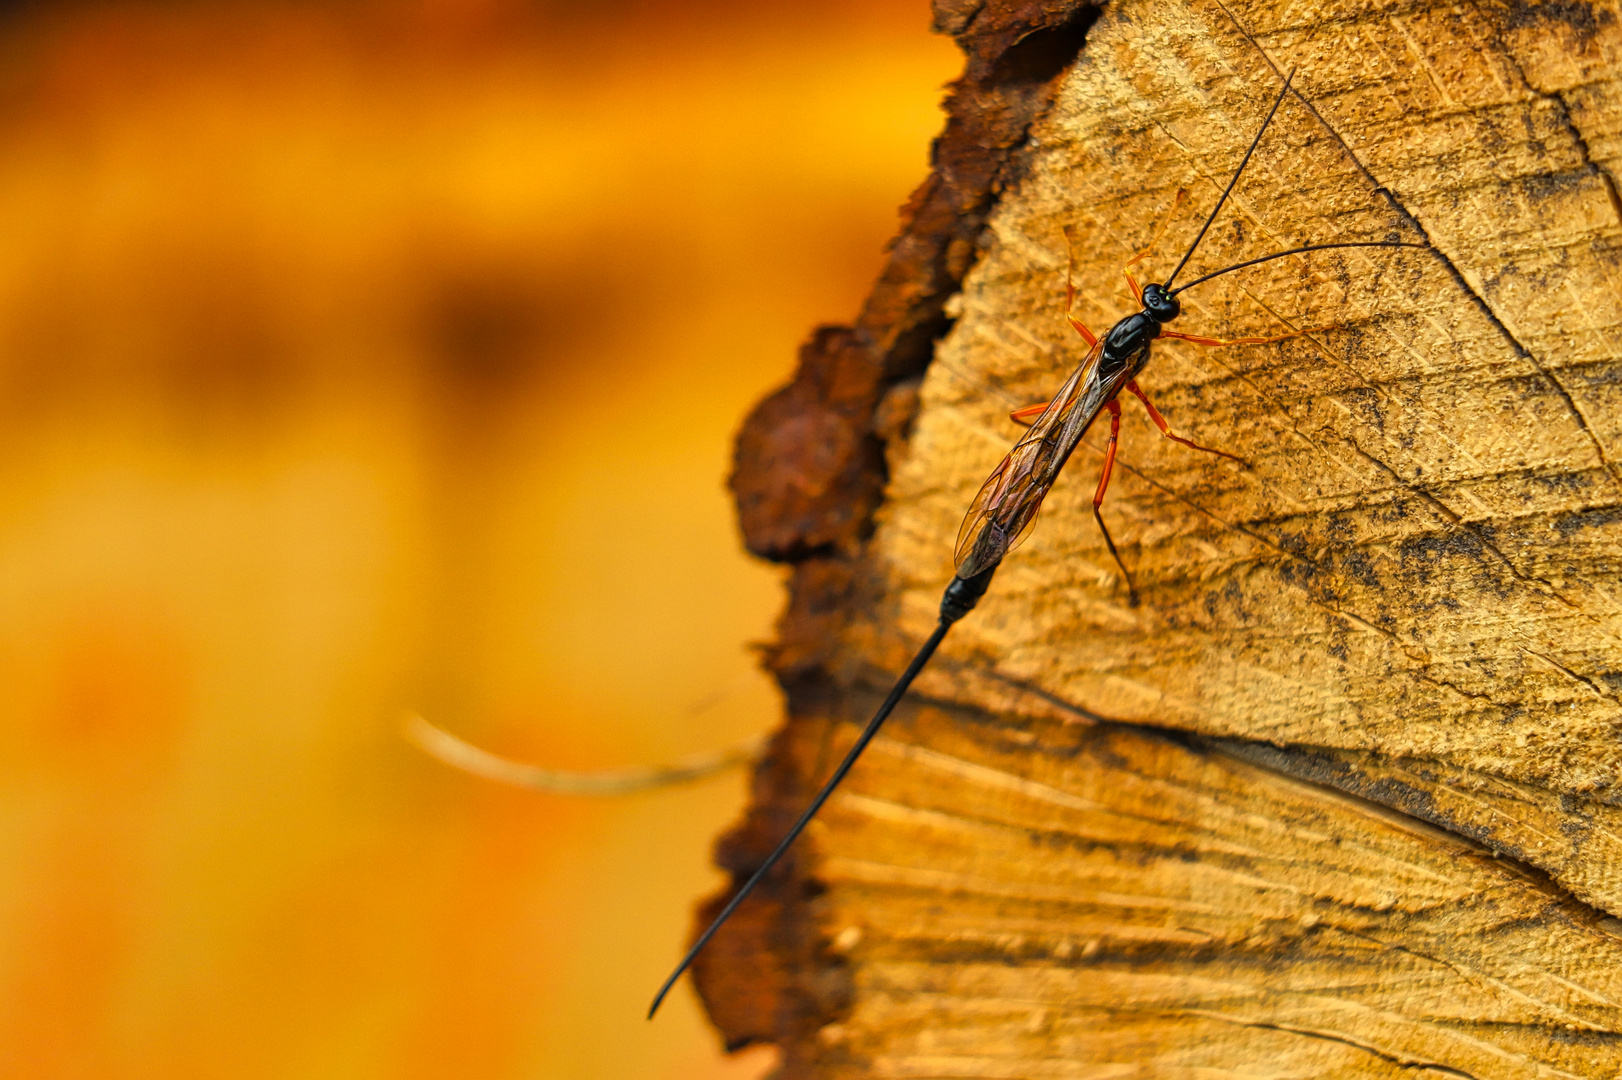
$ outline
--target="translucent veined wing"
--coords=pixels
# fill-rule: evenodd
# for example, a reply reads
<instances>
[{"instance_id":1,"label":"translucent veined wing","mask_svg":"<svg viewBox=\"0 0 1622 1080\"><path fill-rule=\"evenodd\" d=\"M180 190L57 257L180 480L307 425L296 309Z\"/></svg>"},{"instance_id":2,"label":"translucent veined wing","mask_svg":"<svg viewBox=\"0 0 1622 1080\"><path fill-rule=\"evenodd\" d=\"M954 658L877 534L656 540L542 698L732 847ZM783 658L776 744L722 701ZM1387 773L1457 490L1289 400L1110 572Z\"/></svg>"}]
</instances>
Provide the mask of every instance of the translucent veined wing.
<instances>
[{"instance_id":1,"label":"translucent veined wing","mask_svg":"<svg viewBox=\"0 0 1622 1080\"><path fill-rule=\"evenodd\" d=\"M1118 366L1106 376L1101 370L1102 341L1094 345L1046 408L981 487L960 528L955 555L958 577L969 578L994 566L1026 537L1034 524L1042 502L1072 452L1105 403L1113 398L1127 379L1131 364Z\"/></svg>"}]
</instances>

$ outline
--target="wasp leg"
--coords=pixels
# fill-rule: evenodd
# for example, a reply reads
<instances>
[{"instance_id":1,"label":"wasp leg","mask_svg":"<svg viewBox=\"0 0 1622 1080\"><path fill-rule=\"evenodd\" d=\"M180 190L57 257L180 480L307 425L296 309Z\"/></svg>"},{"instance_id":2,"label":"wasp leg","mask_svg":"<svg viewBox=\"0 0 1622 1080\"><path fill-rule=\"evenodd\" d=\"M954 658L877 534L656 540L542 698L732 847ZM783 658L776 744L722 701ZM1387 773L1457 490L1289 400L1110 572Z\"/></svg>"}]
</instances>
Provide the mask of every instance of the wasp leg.
<instances>
[{"instance_id":1,"label":"wasp leg","mask_svg":"<svg viewBox=\"0 0 1622 1080\"><path fill-rule=\"evenodd\" d=\"M1163 237L1188 194L1187 188L1179 188L1172 205L1165 215L1149 243L1129 260L1122 269L1135 302L1141 307L1143 303L1141 287L1131 272L1131 268L1146 258Z\"/></svg>"},{"instance_id":2,"label":"wasp leg","mask_svg":"<svg viewBox=\"0 0 1622 1080\"><path fill-rule=\"evenodd\" d=\"M1111 416L1109 437L1100 481L1093 500L1093 512L1109 551L1119 568L1128 587L1130 606L1137 607L1139 600L1134 580L1122 561L1112 537L1103 519L1100 511L1111 477L1116 457L1121 411L1118 401L1111 399L1105 406Z\"/></svg>"},{"instance_id":3,"label":"wasp leg","mask_svg":"<svg viewBox=\"0 0 1622 1080\"><path fill-rule=\"evenodd\" d=\"M1083 322L1073 315L1073 308L1076 292L1074 281L1075 255L1075 243L1073 226L1066 225L1063 230L1067 243L1067 292L1066 319L1076 331L1087 343L1090 348L1097 344L1097 338Z\"/></svg>"},{"instance_id":4,"label":"wasp leg","mask_svg":"<svg viewBox=\"0 0 1622 1080\"><path fill-rule=\"evenodd\" d=\"M1210 347L1238 345L1254 345L1278 342L1335 328L1330 326L1323 326L1303 329L1280 335L1265 337L1247 337L1227 339L1195 336L1162 329L1159 337L1186 341L1192 344Z\"/></svg>"},{"instance_id":5,"label":"wasp leg","mask_svg":"<svg viewBox=\"0 0 1622 1080\"><path fill-rule=\"evenodd\" d=\"M1030 426L1049 406L1051 402L1044 402L1014 410L1009 413L1010 419L1023 426Z\"/></svg>"},{"instance_id":6,"label":"wasp leg","mask_svg":"<svg viewBox=\"0 0 1622 1080\"><path fill-rule=\"evenodd\" d=\"M1227 452L1197 444L1172 432L1168 423L1133 379L1126 384L1126 388L1143 402L1153 423L1158 427L1163 437L1194 449L1225 457L1245 465L1244 459Z\"/></svg>"}]
</instances>

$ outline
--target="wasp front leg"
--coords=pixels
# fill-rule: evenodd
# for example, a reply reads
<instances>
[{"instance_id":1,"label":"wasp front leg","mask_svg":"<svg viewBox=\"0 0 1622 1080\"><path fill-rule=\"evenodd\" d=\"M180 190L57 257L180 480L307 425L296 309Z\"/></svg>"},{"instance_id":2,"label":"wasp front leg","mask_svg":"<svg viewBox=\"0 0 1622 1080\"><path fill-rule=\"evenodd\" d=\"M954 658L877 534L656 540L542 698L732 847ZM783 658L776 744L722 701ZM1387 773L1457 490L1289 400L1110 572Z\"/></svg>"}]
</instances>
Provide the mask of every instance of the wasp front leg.
<instances>
[{"instance_id":1,"label":"wasp front leg","mask_svg":"<svg viewBox=\"0 0 1622 1080\"><path fill-rule=\"evenodd\" d=\"M1175 331L1163 329L1159 336L1164 339L1175 339L1206 347L1217 347L1237 345L1254 345L1274 343L1335 328L1330 326L1322 326L1303 329L1279 335L1266 337L1216 338L1190 335Z\"/></svg>"},{"instance_id":2,"label":"wasp front leg","mask_svg":"<svg viewBox=\"0 0 1622 1080\"><path fill-rule=\"evenodd\" d=\"M1126 388L1142 401L1152 421L1160 431L1163 437L1194 449L1228 458L1245 465L1244 459L1227 452L1203 446L1175 434L1171 430L1169 424L1134 380L1126 383Z\"/></svg>"}]
</instances>

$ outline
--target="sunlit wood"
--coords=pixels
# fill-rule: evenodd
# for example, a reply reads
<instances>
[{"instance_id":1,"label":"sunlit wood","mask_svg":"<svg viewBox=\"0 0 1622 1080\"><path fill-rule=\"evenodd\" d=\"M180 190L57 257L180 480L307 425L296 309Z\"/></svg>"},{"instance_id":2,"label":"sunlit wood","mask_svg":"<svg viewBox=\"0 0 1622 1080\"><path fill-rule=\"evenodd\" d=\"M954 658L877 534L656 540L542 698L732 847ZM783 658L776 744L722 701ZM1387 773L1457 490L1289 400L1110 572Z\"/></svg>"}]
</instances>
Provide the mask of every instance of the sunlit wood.
<instances>
[{"instance_id":1,"label":"sunlit wood","mask_svg":"<svg viewBox=\"0 0 1622 1080\"><path fill-rule=\"evenodd\" d=\"M885 421L887 482L871 535L800 559L777 661L790 693L790 723L760 769L754 810L718 849L736 876L759 858L932 627L963 508L1020 432L1008 411L1049 398L1083 348L1066 322L1066 225L1079 237L1076 316L1098 331L1131 309L1121 270L1185 187L1191 205L1140 270L1157 281L1170 270L1222 188L1291 66L1298 86L1188 271L1192 275L1302 244L1426 237L1433 252L1354 250L1275 262L1191 289L1176 329L1199 336L1269 338L1305 327L1336 327L1286 341L1214 349L1163 341L1140 380L1175 430L1242 463L1171 444L1127 398L1118 472L1104 511L1142 600L1135 605L1090 515L1103 431L1071 460L1029 542L1006 561L981 608L962 622L803 846L697 972L713 1016L732 1041L782 1045L789 1076L1606 1076L1622 1067L1622 877L1615 869L1622 526L1619 442L1622 24L1615 4L1321 8L1194 0L1108 5L1076 44L1056 8L940 5L940 17L978 57L980 78L955 103L961 133L993 125L1013 93L1016 48L1044 33L1077 46L1018 149L982 138L939 148L947 189L978 163L996 197L957 296L899 256L876 297L914 296L953 319L917 385L875 327L863 326L882 401L916 402L916 415ZM765 469L738 486L764 507L776 478ZM923 249L938 232L925 220L896 249ZM858 370L850 352L827 350L826 371Z\"/></svg>"}]
</instances>

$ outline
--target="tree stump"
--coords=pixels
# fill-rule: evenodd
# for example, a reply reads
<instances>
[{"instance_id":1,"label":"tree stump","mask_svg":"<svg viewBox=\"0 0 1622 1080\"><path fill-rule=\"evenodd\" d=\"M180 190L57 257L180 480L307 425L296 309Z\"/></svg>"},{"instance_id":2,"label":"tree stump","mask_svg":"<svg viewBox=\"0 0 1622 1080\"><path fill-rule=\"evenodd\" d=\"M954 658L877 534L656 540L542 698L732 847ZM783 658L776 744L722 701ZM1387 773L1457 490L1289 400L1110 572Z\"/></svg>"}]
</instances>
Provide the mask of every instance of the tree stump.
<instances>
[{"instance_id":1,"label":"tree stump","mask_svg":"<svg viewBox=\"0 0 1622 1080\"><path fill-rule=\"evenodd\" d=\"M1184 189L1191 193L1145 270L1162 280L1198 231L1291 67L1296 87L1183 278L1305 243L1393 239L1427 241L1431 251L1356 250L1281 260L1189 290L1178 330L1232 337L1331 327L1285 343L1214 350L1161 341L1141 381L1178 432L1242 457L1242 465L1163 441L1130 399L1106 514L1142 599L1135 607L1090 517L1103 437L1091 434L1048 500L1043 519L783 866L699 960L696 984L728 1044L778 1043L785 1077L1413 1076L1616 1076L1622 1072L1622 207L1622 34L1616 0L1285 7L1247 0L1109 4L937 1L936 28L956 36L968 57L928 179L907 208L891 261L856 324L817 332L791 385L761 405L740 436L734 486L750 548L794 565L791 600L770 659L788 693L790 718L758 771L749 815L717 848L737 883L775 843L933 624L961 515L1018 432L1006 413L1052 394L1084 350L1064 321L1067 224L1077 233L1077 313L1099 333L1132 308L1121 271Z\"/></svg>"}]
</instances>

